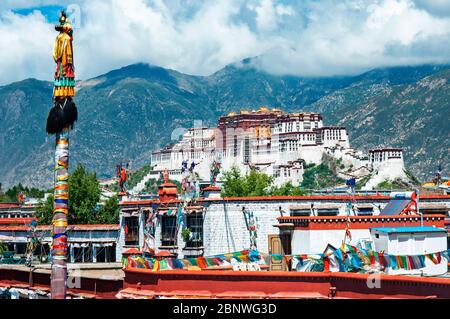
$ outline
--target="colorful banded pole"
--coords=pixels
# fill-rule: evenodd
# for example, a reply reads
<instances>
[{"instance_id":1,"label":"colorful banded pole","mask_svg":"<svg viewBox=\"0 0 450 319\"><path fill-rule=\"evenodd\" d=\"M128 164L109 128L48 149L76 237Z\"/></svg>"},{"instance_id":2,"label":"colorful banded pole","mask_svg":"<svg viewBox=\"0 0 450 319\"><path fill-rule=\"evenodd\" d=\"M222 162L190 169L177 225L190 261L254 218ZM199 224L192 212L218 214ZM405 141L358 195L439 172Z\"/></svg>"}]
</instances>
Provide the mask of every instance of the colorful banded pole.
<instances>
[{"instance_id":1,"label":"colorful banded pole","mask_svg":"<svg viewBox=\"0 0 450 319\"><path fill-rule=\"evenodd\" d=\"M68 170L69 164L69 133L74 123L77 119L77 110L75 104L72 99L75 95L75 79L73 55L73 28L64 11L63 11L59 20L60 24L54 28L60 32L55 41L53 56L56 66L53 97L54 101L54 106L50 111L47 121L47 133L56 135L54 179L53 235L51 255L52 257L51 280L51 299L65 299L67 290L67 276L68 240L67 231L69 207L68 203L69 199L69 174Z\"/></svg>"},{"instance_id":2,"label":"colorful banded pole","mask_svg":"<svg viewBox=\"0 0 450 319\"><path fill-rule=\"evenodd\" d=\"M52 280L51 291L51 295L52 299L65 299L66 295L67 271L67 267L66 262L68 254L67 235L66 229L68 224L68 203L69 197L68 184L69 174L68 170L69 162L69 128L65 128L62 132L56 134L55 164L54 181L54 198L53 221L52 261L52 272L51 276Z\"/></svg>"}]
</instances>

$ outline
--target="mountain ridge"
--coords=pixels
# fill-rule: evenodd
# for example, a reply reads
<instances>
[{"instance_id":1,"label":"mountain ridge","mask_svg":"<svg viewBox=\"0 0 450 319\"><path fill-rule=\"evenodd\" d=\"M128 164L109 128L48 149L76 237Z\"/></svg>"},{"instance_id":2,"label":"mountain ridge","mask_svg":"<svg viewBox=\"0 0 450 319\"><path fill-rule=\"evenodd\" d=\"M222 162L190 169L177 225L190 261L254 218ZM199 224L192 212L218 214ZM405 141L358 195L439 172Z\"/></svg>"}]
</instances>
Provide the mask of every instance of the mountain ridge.
<instances>
[{"instance_id":1,"label":"mountain ridge","mask_svg":"<svg viewBox=\"0 0 450 319\"><path fill-rule=\"evenodd\" d=\"M130 161L134 168L149 161L151 151L164 146L184 128L192 127L194 120L202 120L204 126L215 126L220 115L246 108L254 109L264 105L281 108L286 111L313 111L322 113L326 124L347 126L353 145L367 151L368 146L382 144L371 141L375 133L383 132L379 139L389 143L396 144L389 131L384 132L382 121L367 129L357 125L365 120L356 114L367 114L370 107L378 109L389 121L390 113L399 115L388 104L408 110L398 99L411 100L408 95L427 94L429 101L423 100L418 107L424 112L435 109L445 115L449 105L449 91L427 90L421 81L431 76L450 80L450 66L429 65L425 66L375 69L353 77L338 77L304 78L292 76L277 76L262 72L246 64L238 63L226 67L208 76L193 76L151 65L135 64L111 71L88 80L77 82L78 92L75 100L79 110L79 120L71 134L71 168L79 162L96 171L101 178L111 176L114 172L115 164L120 161ZM22 182L27 185L47 188L52 185L53 137L45 134L45 121L51 104L52 82L28 79L0 87L0 177L0 181L6 187ZM424 141L418 143L405 136L406 162L423 177L428 176L435 152L439 160L444 152ZM446 148L449 129L444 126L431 139ZM424 120L414 114L408 113L407 122ZM436 112L432 111L432 120L437 121ZM442 107L432 101L441 101ZM424 125L432 125L426 119ZM431 160L424 157L427 152ZM383 99L390 92L389 98Z\"/></svg>"}]
</instances>

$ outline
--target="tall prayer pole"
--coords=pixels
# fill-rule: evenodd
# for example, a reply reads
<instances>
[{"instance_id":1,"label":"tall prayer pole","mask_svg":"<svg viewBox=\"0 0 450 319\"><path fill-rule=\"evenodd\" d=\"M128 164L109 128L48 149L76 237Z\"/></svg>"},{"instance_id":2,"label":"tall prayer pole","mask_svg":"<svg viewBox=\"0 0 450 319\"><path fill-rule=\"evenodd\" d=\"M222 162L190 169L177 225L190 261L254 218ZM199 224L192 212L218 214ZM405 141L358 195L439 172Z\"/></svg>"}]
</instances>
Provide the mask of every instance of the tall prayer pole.
<instances>
[{"instance_id":1,"label":"tall prayer pole","mask_svg":"<svg viewBox=\"0 0 450 319\"><path fill-rule=\"evenodd\" d=\"M65 299L67 287L67 266L66 262L68 256L67 231L69 208L68 204L69 196L69 174L68 170L69 164L69 133L74 123L77 119L77 110L72 98L75 94L75 80L72 43L73 39L73 31L70 22L67 18L65 12L61 12L60 24L54 28L60 32L56 39L54 49L53 56L57 66L55 76L53 98L54 105L49 114L47 121L47 133L56 135L54 181L53 235L51 254L52 259L51 278L51 299Z\"/></svg>"},{"instance_id":2,"label":"tall prayer pole","mask_svg":"<svg viewBox=\"0 0 450 319\"><path fill-rule=\"evenodd\" d=\"M66 263L68 247L67 246L67 237L66 228L68 224L68 198L69 194L68 187L68 170L69 148L69 130L65 129L61 132L57 133L56 138L55 163L54 196L53 223L52 261L51 284L51 295L52 299L65 299L66 295L67 267Z\"/></svg>"}]
</instances>

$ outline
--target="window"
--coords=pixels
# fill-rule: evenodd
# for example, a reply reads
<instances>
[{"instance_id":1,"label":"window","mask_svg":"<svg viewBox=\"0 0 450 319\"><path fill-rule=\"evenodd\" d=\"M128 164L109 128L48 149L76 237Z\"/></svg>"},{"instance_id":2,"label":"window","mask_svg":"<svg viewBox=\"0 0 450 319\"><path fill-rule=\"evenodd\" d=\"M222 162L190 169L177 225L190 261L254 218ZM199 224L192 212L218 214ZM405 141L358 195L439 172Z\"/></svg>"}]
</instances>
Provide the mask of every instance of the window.
<instances>
[{"instance_id":1,"label":"window","mask_svg":"<svg viewBox=\"0 0 450 319\"><path fill-rule=\"evenodd\" d=\"M311 122L306 122L305 120L304 125L304 130L310 130L311 128Z\"/></svg>"},{"instance_id":2,"label":"window","mask_svg":"<svg viewBox=\"0 0 450 319\"><path fill-rule=\"evenodd\" d=\"M177 229L176 216L163 216L161 220L161 245L164 246L175 246L177 243Z\"/></svg>"},{"instance_id":3,"label":"window","mask_svg":"<svg viewBox=\"0 0 450 319\"><path fill-rule=\"evenodd\" d=\"M125 220L125 245L139 245L139 221L137 216L133 216L131 217L126 217Z\"/></svg>"},{"instance_id":4,"label":"window","mask_svg":"<svg viewBox=\"0 0 450 319\"><path fill-rule=\"evenodd\" d=\"M35 249L33 254L35 257L39 257L39 259L47 260L46 259L50 254L50 247L48 243L44 243L42 244L38 244L36 249Z\"/></svg>"},{"instance_id":5,"label":"window","mask_svg":"<svg viewBox=\"0 0 450 319\"><path fill-rule=\"evenodd\" d=\"M18 243L14 246L16 246L16 251L14 252L18 255L25 255L26 253L26 244L24 243Z\"/></svg>"},{"instance_id":6,"label":"window","mask_svg":"<svg viewBox=\"0 0 450 319\"><path fill-rule=\"evenodd\" d=\"M358 208L357 211L358 216L369 216L373 215L373 207L360 207L362 208Z\"/></svg>"},{"instance_id":7,"label":"window","mask_svg":"<svg viewBox=\"0 0 450 319\"><path fill-rule=\"evenodd\" d=\"M6 250L7 252L11 252L13 255L15 252L15 248L13 243L5 243L4 245L6 246Z\"/></svg>"},{"instance_id":8,"label":"window","mask_svg":"<svg viewBox=\"0 0 450 319\"><path fill-rule=\"evenodd\" d=\"M116 258L115 256L116 254L116 248L114 243L112 246L100 246L96 247L96 262L99 263L105 262L106 263L111 262L115 262Z\"/></svg>"},{"instance_id":9,"label":"window","mask_svg":"<svg viewBox=\"0 0 450 319\"><path fill-rule=\"evenodd\" d=\"M82 262L92 262L93 260L92 248L90 245L86 247L81 248L83 249L83 255L84 261Z\"/></svg>"},{"instance_id":10,"label":"window","mask_svg":"<svg viewBox=\"0 0 450 319\"><path fill-rule=\"evenodd\" d=\"M311 212L311 210L309 209L292 209L290 210L291 216L310 216Z\"/></svg>"},{"instance_id":11,"label":"window","mask_svg":"<svg viewBox=\"0 0 450 319\"><path fill-rule=\"evenodd\" d=\"M274 176L275 178L280 177L280 169L279 168L275 168L274 171Z\"/></svg>"},{"instance_id":12,"label":"window","mask_svg":"<svg viewBox=\"0 0 450 319\"><path fill-rule=\"evenodd\" d=\"M238 147L237 143L238 145L237 140L237 136L234 136L234 157L237 157L238 151Z\"/></svg>"},{"instance_id":13,"label":"window","mask_svg":"<svg viewBox=\"0 0 450 319\"><path fill-rule=\"evenodd\" d=\"M321 144L322 142L322 135L323 133L318 132L316 135L316 140L318 144Z\"/></svg>"},{"instance_id":14,"label":"window","mask_svg":"<svg viewBox=\"0 0 450 319\"><path fill-rule=\"evenodd\" d=\"M374 250L374 247L372 239L368 239L363 238L359 239L359 240L357 244L357 248L358 247L362 249L369 250Z\"/></svg>"},{"instance_id":15,"label":"window","mask_svg":"<svg viewBox=\"0 0 450 319\"><path fill-rule=\"evenodd\" d=\"M82 244L85 246L80 245L77 247L73 247L74 261L76 263L84 263L93 262L92 246L86 244Z\"/></svg>"},{"instance_id":16,"label":"window","mask_svg":"<svg viewBox=\"0 0 450 319\"><path fill-rule=\"evenodd\" d=\"M339 212L338 208L333 208L329 209L318 209L318 216L337 216Z\"/></svg>"},{"instance_id":17,"label":"window","mask_svg":"<svg viewBox=\"0 0 450 319\"><path fill-rule=\"evenodd\" d=\"M188 215L186 220L187 222L187 228L189 228L191 232L191 239L186 242L186 247L191 247L189 248L198 247L202 247L203 245L203 218L202 214L194 214Z\"/></svg>"},{"instance_id":18,"label":"window","mask_svg":"<svg viewBox=\"0 0 450 319\"><path fill-rule=\"evenodd\" d=\"M248 136L246 136L244 142L244 163L249 163L250 161L250 141Z\"/></svg>"},{"instance_id":19,"label":"window","mask_svg":"<svg viewBox=\"0 0 450 319\"><path fill-rule=\"evenodd\" d=\"M421 213L426 214L432 214L447 215L447 208L445 207L437 207L435 208L421 208L420 211Z\"/></svg>"}]
</instances>

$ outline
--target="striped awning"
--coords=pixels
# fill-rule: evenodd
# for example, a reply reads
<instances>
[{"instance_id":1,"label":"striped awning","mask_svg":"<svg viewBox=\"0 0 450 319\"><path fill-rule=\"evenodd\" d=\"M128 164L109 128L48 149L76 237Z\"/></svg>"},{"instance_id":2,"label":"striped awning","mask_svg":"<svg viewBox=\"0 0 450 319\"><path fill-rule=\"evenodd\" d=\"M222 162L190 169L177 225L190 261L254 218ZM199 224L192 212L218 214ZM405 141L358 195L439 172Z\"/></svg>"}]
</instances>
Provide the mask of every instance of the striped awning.
<instances>
[{"instance_id":1,"label":"striped awning","mask_svg":"<svg viewBox=\"0 0 450 319\"><path fill-rule=\"evenodd\" d=\"M305 204L303 205L298 205L289 207L289 208L291 211L294 210L310 210L311 208L311 204Z\"/></svg>"},{"instance_id":2,"label":"striped awning","mask_svg":"<svg viewBox=\"0 0 450 319\"><path fill-rule=\"evenodd\" d=\"M121 209L121 215L125 217L136 216L140 214L141 212L141 210L140 209L132 208L125 208Z\"/></svg>"},{"instance_id":3,"label":"striped awning","mask_svg":"<svg viewBox=\"0 0 450 319\"><path fill-rule=\"evenodd\" d=\"M83 247L88 247L90 243L92 246L101 247L110 247L112 246L117 242L113 241L109 241L101 242L95 241L97 242L92 242L92 240L88 240L84 241L72 241L74 242L69 241L69 245L76 248Z\"/></svg>"},{"instance_id":4,"label":"striped awning","mask_svg":"<svg viewBox=\"0 0 450 319\"><path fill-rule=\"evenodd\" d=\"M318 209L339 209L340 206L336 204L315 204L313 208Z\"/></svg>"},{"instance_id":5,"label":"striped awning","mask_svg":"<svg viewBox=\"0 0 450 319\"><path fill-rule=\"evenodd\" d=\"M373 209L374 207L373 205L369 204L357 204L355 205L357 209Z\"/></svg>"},{"instance_id":6,"label":"striped awning","mask_svg":"<svg viewBox=\"0 0 450 319\"><path fill-rule=\"evenodd\" d=\"M450 207L448 207L444 204L436 203L428 202L430 203L421 202L419 201L418 207L419 205L419 210L422 209L431 210L450 211Z\"/></svg>"}]
</instances>

